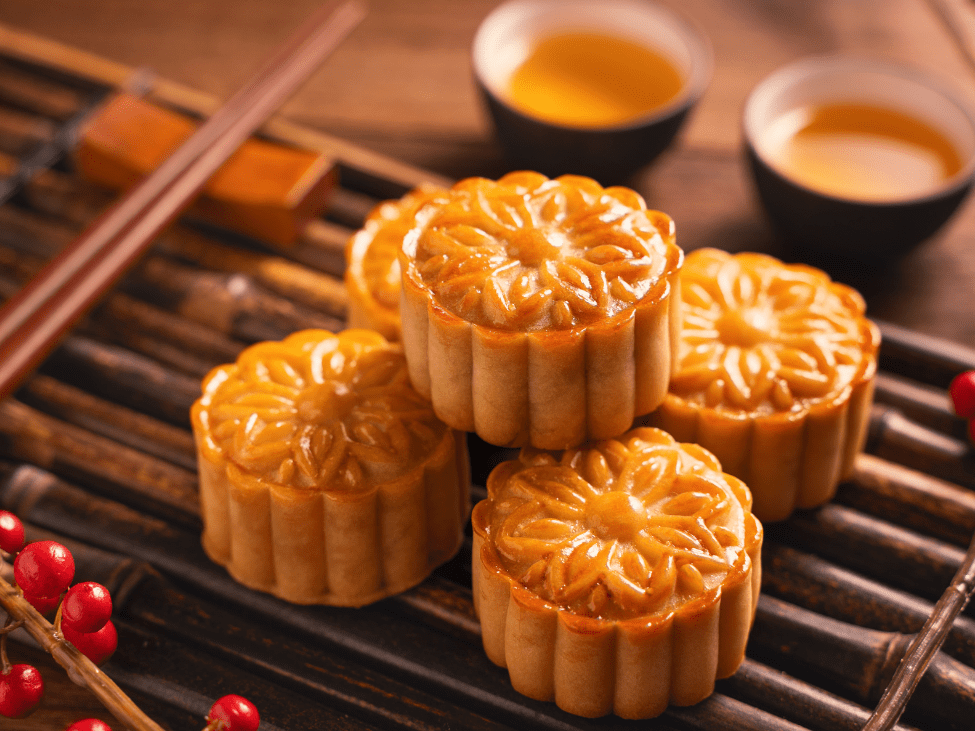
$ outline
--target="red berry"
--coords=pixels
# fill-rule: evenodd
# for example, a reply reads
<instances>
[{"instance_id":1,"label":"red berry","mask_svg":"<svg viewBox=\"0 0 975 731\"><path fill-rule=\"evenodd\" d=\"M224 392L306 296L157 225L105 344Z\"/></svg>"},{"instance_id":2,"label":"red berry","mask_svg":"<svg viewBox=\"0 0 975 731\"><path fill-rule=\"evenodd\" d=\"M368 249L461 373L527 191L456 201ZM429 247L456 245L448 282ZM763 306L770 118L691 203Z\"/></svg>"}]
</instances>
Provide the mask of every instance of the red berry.
<instances>
[{"instance_id":1,"label":"red berry","mask_svg":"<svg viewBox=\"0 0 975 731\"><path fill-rule=\"evenodd\" d=\"M949 392L956 415L967 419L975 417L975 370L964 372L956 376L952 381L949 387Z\"/></svg>"},{"instance_id":2,"label":"red berry","mask_svg":"<svg viewBox=\"0 0 975 731\"><path fill-rule=\"evenodd\" d=\"M91 718L77 721L70 725L65 731L112 731L109 725L99 719Z\"/></svg>"},{"instance_id":3,"label":"red berry","mask_svg":"<svg viewBox=\"0 0 975 731\"><path fill-rule=\"evenodd\" d=\"M116 650L118 641L117 632L112 622L108 621L99 631L90 633L80 633L71 628L71 626L62 624L61 629L64 638L73 645L84 655L96 665L100 665L107 661Z\"/></svg>"},{"instance_id":4,"label":"red berry","mask_svg":"<svg viewBox=\"0 0 975 731\"><path fill-rule=\"evenodd\" d=\"M46 615L56 608L60 602L60 596L47 597L39 596L34 596L25 592L24 599L30 603L41 615Z\"/></svg>"},{"instance_id":5,"label":"red berry","mask_svg":"<svg viewBox=\"0 0 975 731\"><path fill-rule=\"evenodd\" d=\"M17 584L23 592L33 596L50 597L59 596L70 584L73 578L75 569L73 558L69 550L56 541L39 541L29 544L20 551L14 562L14 573Z\"/></svg>"},{"instance_id":6,"label":"red berry","mask_svg":"<svg viewBox=\"0 0 975 731\"><path fill-rule=\"evenodd\" d=\"M43 680L38 670L31 665L23 664L16 664L11 667L9 673L0 673L0 714L9 718L20 718L26 716L34 710L40 701L44 690Z\"/></svg>"},{"instance_id":7,"label":"red berry","mask_svg":"<svg viewBox=\"0 0 975 731\"><path fill-rule=\"evenodd\" d=\"M10 554L15 554L23 548L25 537L23 524L17 516L5 510L0 510L0 549Z\"/></svg>"},{"instance_id":8,"label":"red berry","mask_svg":"<svg viewBox=\"0 0 975 731\"><path fill-rule=\"evenodd\" d=\"M84 582L72 586L66 594L62 603L62 626L70 625L74 631L81 633L89 633L99 631L110 618L112 611L112 601L109 591L102 585L95 582Z\"/></svg>"},{"instance_id":9,"label":"red berry","mask_svg":"<svg viewBox=\"0 0 975 731\"><path fill-rule=\"evenodd\" d=\"M219 699L212 705L207 720L208 724L218 721L224 722L225 731L256 731L261 721L256 707L244 697L234 694L230 694Z\"/></svg>"}]
</instances>

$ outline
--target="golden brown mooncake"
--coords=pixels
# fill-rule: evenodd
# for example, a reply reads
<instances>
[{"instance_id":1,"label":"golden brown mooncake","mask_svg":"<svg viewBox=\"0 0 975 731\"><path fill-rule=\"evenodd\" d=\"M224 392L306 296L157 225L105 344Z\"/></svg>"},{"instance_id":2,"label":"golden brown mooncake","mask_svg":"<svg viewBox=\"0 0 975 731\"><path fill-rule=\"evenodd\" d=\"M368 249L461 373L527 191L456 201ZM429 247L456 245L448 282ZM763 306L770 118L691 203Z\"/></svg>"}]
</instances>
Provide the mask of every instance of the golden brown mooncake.
<instances>
[{"instance_id":1,"label":"golden brown mooncake","mask_svg":"<svg viewBox=\"0 0 975 731\"><path fill-rule=\"evenodd\" d=\"M854 289L831 280L824 272L806 265L787 265L772 257L754 253L730 254L713 248L690 252L681 273L683 317L677 368L664 403L646 422L671 432L678 440L698 442L717 456L725 470L744 480L753 493L755 514L764 522L786 519L795 509L817 506L832 498L840 480L851 473L856 455L863 447L872 399L880 338L878 328L865 317L865 301Z\"/></svg>"},{"instance_id":2,"label":"golden brown mooncake","mask_svg":"<svg viewBox=\"0 0 975 731\"><path fill-rule=\"evenodd\" d=\"M633 719L656 717L670 704L690 705L712 694L715 680L732 674L742 661L760 590L762 526L752 514L750 491L739 479L724 473L715 457L697 445L679 443L660 429L636 428L619 437L559 453L523 448L518 459L500 464L488 477L488 497L474 507L473 591L485 649L492 662L507 667L514 689L537 700L554 700L561 709L590 718L610 713Z\"/></svg>"},{"instance_id":3,"label":"golden brown mooncake","mask_svg":"<svg viewBox=\"0 0 975 731\"><path fill-rule=\"evenodd\" d=\"M348 323L350 327L374 329L393 342L401 339L399 307L401 280L398 257L405 235L414 226L414 218L418 210L428 203L434 203L445 196L445 190L432 186L421 186L397 200L384 201L374 208L367 217L363 227L350 238L345 251L346 266L344 278L349 297Z\"/></svg>"},{"instance_id":4,"label":"golden brown mooncake","mask_svg":"<svg viewBox=\"0 0 975 731\"><path fill-rule=\"evenodd\" d=\"M634 417L652 411L664 398L673 363L680 314L673 306L683 254L676 244L673 222L667 215L647 209L641 196L625 187L604 188L592 179L572 175L550 179L538 173L517 171L495 181L475 177L460 182L451 189L448 200L419 210L416 226L406 236L400 258L402 280L401 307L403 340L412 382L419 392L430 398L439 417L454 428L475 433L493 445L560 449L619 434L631 427Z\"/></svg>"},{"instance_id":5,"label":"golden brown mooncake","mask_svg":"<svg viewBox=\"0 0 975 731\"><path fill-rule=\"evenodd\" d=\"M198 452L204 548L212 560L226 567L238 582L295 603L359 606L406 589L422 581L433 568L452 557L459 548L469 509L469 468L464 436L444 425L410 385L402 349L373 331L352 329L336 334L321 330L303 330L279 342L260 343L243 350L236 363L215 368L203 381L203 393L191 411Z\"/></svg>"}]
</instances>

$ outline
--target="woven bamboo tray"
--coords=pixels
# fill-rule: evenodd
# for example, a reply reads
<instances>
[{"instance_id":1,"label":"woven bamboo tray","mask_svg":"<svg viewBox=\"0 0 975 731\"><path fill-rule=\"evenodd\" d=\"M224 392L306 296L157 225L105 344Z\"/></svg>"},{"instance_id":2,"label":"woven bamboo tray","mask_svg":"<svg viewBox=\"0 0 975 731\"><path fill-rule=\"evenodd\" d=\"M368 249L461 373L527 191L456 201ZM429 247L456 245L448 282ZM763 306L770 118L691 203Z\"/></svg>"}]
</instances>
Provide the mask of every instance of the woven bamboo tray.
<instances>
[{"instance_id":1,"label":"woven bamboo tray","mask_svg":"<svg viewBox=\"0 0 975 731\"><path fill-rule=\"evenodd\" d=\"M762 597L745 664L705 702L643 722L578 718L520 696L483 653L470 599L470 535L460 555L412 591L359 610L293 606L242 588L205 557L200 546L195 461L187 414L205 373L256 340L278 339L302 327L343 328L342 247L373 205L424 182L447 183L434 175L276 118L262 130L267 137L333 155L342 181L326 216L310 225L294 248L283 251L191 219L162 235L152 251L61 344L12 398L0 403L0 505L21 515L34 537L53 535L75 551L79 580L97 580L112 588L121 643L105 671L166 729L194 728L214 698L231 691L247 696L262 710L262 729L684 729L733 730L858 729L870 715L906 649L952 581L975 529L975 461L961 421L952 416L945 389L952 375L975 366L975 351L882 323L881 371L868 448L834 503L767 528ZM78 126L105 95L122 88L191 114L206 115L215 100L164 79L0 26L0 299L9 297L88 222L109 199L75 176L70 159ZM970 608L955 623L908 705L901 728L970 730L975 709L975 619ZM471 438L472 465L476 486L506 453Z\"/></svg>"}]
</instances>

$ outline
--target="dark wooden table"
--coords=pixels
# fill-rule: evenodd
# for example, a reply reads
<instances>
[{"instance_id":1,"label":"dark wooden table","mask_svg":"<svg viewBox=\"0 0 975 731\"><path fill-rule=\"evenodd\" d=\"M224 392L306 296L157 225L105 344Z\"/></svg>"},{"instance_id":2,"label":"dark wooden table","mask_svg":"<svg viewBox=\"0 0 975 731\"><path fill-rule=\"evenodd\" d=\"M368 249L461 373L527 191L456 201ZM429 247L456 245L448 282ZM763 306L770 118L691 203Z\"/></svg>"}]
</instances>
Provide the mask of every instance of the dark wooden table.
<instances>
[{"instance_id":1,"label":"dark wooden table","mask_svg":"<svg viewBox=\"0 0 975 731\"><path fill-rule=\"evenodd\" d=\"M818 0L798 3L787 0L668 0L670 4L699 23L710 36L716 55L715 75L708 91L676 145L631 182L650 204L671 214L677 222L679 241L686 250L705 245L783 254L755 202L740 151L740 117L745 98L758 81L781 65L804 55L845 52L903 61L947 77L975 105L975 76L926 0ZM508 169L471 84L469 46L479 20L497 4L494 0L369 0L369 16L319 72L281 111L290 119L447 177L498 176ZM253 69L318 4L313 0L196 0L182 3L165 0L7 0L0 4L0 23L41 35L132 66L143 66L162 76L225 99ZM947 227L926 244L861 285L872 315L923 333L975 345L975 201L971 199ZM0 720L0 728L21 731L61 731L72 719L93 713L111 720L84 691L74 690L57 667L37 656L50 688L45 706L29 720ZM964 0L949 0L948 7L975 29L975 7Z\"/></svg>"}]
</instances>

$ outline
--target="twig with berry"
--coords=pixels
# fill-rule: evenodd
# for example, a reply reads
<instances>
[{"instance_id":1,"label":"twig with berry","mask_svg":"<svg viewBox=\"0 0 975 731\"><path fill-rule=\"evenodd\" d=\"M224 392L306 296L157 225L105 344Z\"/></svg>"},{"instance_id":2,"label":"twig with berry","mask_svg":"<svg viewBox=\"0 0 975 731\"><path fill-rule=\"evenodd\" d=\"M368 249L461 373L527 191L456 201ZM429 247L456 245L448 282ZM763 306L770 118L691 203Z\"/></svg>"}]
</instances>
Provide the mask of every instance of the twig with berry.
<instances>
[{"instance_id":1,"label":"twig with berry","mask_svg":"<svg viewBox=\"0 0 975 731\"><path fill-rule=\"evenodd\" d=\"M0 551L13 558L14 586L0 576L0 603L8 616L0 633L0 715L16 719L27 715L37 707L43 695L43 679L35 667L24 664L11 665L7 655L7 634L22 626L67 672L72 681L89 688L109 711L132 731L163 731L98 667L109 659L117 647L117 632L111 620L112 600L107 588L95 582L83 582L71 586L75 571L73 556L66 547L54 541L38 541L26 545L23 525L17 516L0 509ZM256 708L246 698L228 694L214 703L207 717L205 731L256 731L260 721ZM67 731L111 731L110 727L99 719L83 719L72 724ZM57 607L53 624L43 617Z\"/></svg>"}]
</instances>

